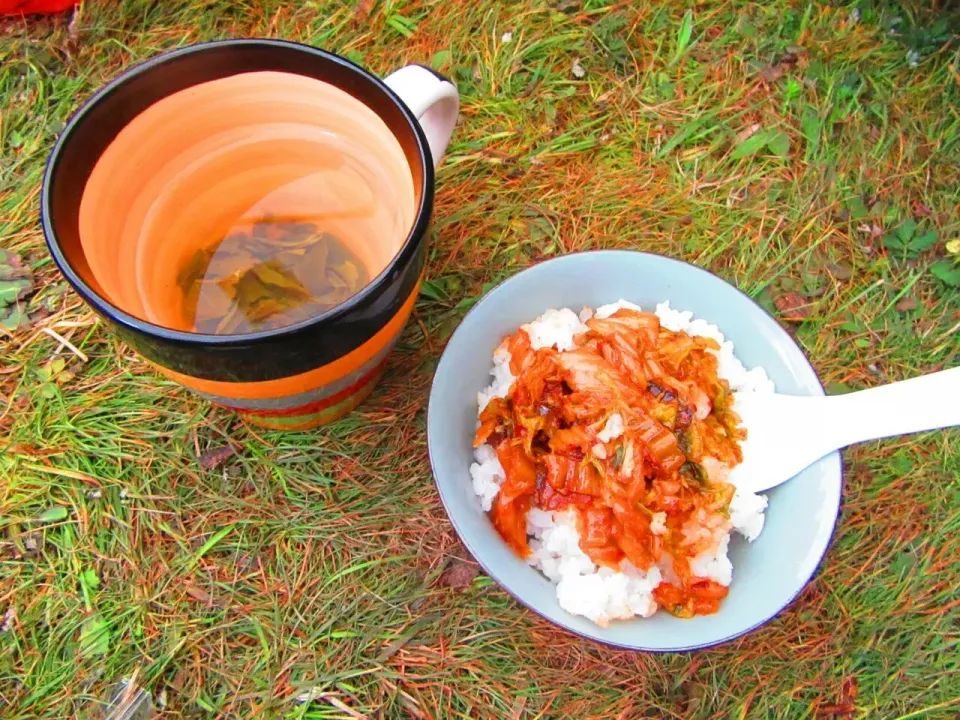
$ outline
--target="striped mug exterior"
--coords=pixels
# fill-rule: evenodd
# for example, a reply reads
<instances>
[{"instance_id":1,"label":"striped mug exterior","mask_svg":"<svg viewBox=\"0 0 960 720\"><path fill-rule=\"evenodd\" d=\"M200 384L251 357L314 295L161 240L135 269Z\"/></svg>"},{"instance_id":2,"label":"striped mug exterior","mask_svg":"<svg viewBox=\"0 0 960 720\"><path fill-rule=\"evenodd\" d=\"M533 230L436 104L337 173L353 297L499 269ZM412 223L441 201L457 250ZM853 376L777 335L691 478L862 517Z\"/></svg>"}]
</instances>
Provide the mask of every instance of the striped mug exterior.
<instances>
[{"instance_id":1,"label":"striped mug exterior","mask_svg":"<svg viewBox=\"0 0 960 720\"><path fill-rule=\"evenodd\" d=\"M94 95L70 120L49 158L43 184L41 218L48 247L57 266L76 291L118 335L163 374L215 404L234 410L255 424L276 429L302 429L324 424L348 414L371 393L415 304L425 264L427 231L433 208L435 166L445 150L458 115L458 95L450 81L431 70L413 64L382 80L335 54L287 41L245 39L221 41L187 47L156 57L129 70ZM316 317L285 327L239 335L213 335L177 330L149 320L109 290L131 282L117 259L125 249L106 245L92 255L88 231L82 235L81 201L97 162L131 120L163 99L203 83L260 72L284 73L321 80L343 91L374 113L398 144L413 183L412 224L406 238L393 238L387 266L350 300ZM135 210L125 203L123 180L118 178L114 192L105 193L93 232L130 222ZM130 153L149 151L150 135ZM193 128L187 116L184 134Z\"/></svg>"}]
</instances>

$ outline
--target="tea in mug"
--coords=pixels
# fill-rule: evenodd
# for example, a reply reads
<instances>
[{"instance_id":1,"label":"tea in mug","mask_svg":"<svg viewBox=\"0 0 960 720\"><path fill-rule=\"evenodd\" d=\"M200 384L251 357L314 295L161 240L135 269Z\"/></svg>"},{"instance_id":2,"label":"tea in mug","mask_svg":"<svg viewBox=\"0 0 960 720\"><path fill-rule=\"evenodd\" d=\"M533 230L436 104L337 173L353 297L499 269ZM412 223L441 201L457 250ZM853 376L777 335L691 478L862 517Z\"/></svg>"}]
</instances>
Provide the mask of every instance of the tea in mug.
<instances>
[{"instance_id":1,"label":"tea in mug","mask_svg":"<svg viewBox=\"0 0 960 720\"><path fill-rule=\"evenodd\" d=\"M388 126L372 109L340 89L322 81L280 72L256 72L210 81L166 97L133 118L106 149L90 175L80 207L80 235L93 275L104 295L131 314L166 328L207 334L238 335L282 328L316 317L349 300L387 268L410 234L416 210L416 192L406 153ZM243 110L225 114L216 108L235 103Z\"/></svg>"},{"instance_id":2,"label":"tea in mug","mask_svg":"<svg viewBox=\"0 0 960 720\"><path fill-rule=\"evenodd\" d=\"M343 303L362 289L369 281L369 275L361 260L337 236L321 230L323 223L310 222L300 218L276 218L268 216L251 225L236 225L226 236L207 247L199 248L178 275L177 283L184 297L185 322L195 331L212 334L237 334L284 327L318 315Z\"/></svg>"}]
</instances>

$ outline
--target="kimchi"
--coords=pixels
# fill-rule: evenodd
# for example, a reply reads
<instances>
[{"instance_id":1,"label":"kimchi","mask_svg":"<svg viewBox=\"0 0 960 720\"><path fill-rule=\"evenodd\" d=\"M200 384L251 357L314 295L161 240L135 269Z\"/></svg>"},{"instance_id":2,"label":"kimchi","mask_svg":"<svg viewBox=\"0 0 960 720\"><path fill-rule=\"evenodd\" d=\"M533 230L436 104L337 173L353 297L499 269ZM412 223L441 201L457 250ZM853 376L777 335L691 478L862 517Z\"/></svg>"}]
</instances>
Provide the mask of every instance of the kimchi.
<instances>
[{"instance_id":1,"label":"kimchi","mask_svg":"<svg viewBox=\"0 0 960 720\"><path fill-rule=\"evenodd\" d=\"M655 566L666 571L652 595L664 609L680 617L717 612L728 588L715 580L694 575L690 562L700 554L714 550L730 528L728 509L735 490L715 468L731 468L741 461L739 417L732 410L733 396L726 381L718 377L717 341L662 328L657 315L623 307L607 317L589 318L569 349L534 348L524 327L505 339L500 348L510 353L509 368L515 379L505 397L493 397L481 411L473 446L486 444L494 449L505 476L490 511L491 521L505 542L522 558L530 555L525 514L534 507L547 511L575 511L581 548L595 564L617 570L625 559L644 572Z\"/></svg>"}]
</instances>

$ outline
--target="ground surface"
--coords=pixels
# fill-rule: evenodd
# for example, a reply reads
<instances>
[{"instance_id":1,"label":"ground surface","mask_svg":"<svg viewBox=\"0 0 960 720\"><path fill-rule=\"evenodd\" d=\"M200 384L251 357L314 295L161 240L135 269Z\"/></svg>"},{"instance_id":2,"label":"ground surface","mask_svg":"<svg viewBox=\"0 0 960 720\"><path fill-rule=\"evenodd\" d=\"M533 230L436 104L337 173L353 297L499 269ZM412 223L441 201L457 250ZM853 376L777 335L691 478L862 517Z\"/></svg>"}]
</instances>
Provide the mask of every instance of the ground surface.
<instances>
[{"instance_id":1,"label":"ground surface","mask_svg":"<svg viewBox=\"0 0 960 720\"><path fill-rule=\"evenodd\" d=\"M588 2L273 2L93 0L75 17L0 24L0 238L32 272L37 289L7 280L1 297L26 296L26 318L4 299L3 322L14 329L0 339L0 715L10 720L81 715L119 679L132 676L166 707L159 717L802 718L806 717L955 718L960 710L960 434L956 431L872 444L847 453L846 506L820 577L771 625L727 646L693 655L653 656L610 651L553 630L466 564L431 483L425 449L424 410L432 368L456 322L487 286L540 259L588 248L640 248L691 260L738 284L788 323L833 391L874 385L959 363L960 79L956 16L878 3ZM382 73L410 61L427 61L456 79L463 97L462 120L439 178L428 285L379 392L360 411L325 431L260 435L159 378L103 328L59 279L44 251L36 214L44 158L69 113L101 84L138 60L190 42L237 35L286 37L341 52ZM4 256L0 278L29 275Z\"/></svg>"}]
</instances>

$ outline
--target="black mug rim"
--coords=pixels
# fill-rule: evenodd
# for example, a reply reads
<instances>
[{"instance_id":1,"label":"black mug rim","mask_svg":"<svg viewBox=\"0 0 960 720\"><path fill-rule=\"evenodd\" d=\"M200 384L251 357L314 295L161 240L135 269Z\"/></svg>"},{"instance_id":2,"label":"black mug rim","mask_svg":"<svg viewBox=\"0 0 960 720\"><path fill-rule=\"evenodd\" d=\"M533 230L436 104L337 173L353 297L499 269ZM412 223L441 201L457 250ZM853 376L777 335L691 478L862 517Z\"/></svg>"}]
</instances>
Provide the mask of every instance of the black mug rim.
<instances>
[{"instance_id":1,"label":"black mug rim","mask_svg":"<svg viewBox=\"0 0 960 720\"><path fill-rule=\"evenodd\" d=\"M43 177L40 216L47 247L59 270L79 295L97 311L126 329L182 345L216 347L246 346L294 334L309 328L331 323L350 313L387 288L394 269L412 258L426 234L432 213L435 188L434 162L425 133L415 115L392 89L379 77L340 55L301 43L286 40L251 38L237 38L199 43L158 54L124 71L83 102L68 121L47 161ZM304 52L338 65L373 86L401 112L416 140L421 172L420 198L412 225L399 250L382 271L357 293L338 306L305 320L277 328L242 334L223 335L177 330L146 321L127 312L91 288L75 270L60 246L52 218L52 191L61 155L87 117L99 103L131 81L169 62L185 56L224 48L257 46Z\"/></svg>"}]
</instances>

